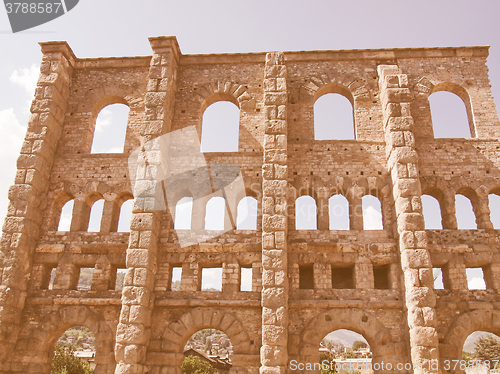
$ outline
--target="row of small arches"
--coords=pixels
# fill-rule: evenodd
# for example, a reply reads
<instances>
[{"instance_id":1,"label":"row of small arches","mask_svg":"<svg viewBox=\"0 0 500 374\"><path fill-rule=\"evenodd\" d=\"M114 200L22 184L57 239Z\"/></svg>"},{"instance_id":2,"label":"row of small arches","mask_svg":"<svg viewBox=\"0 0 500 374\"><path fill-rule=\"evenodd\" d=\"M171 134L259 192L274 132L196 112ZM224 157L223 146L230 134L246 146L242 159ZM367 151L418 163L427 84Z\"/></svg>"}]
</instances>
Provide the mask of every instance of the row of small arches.
<instances>
[{"instance_id":1,"label":"row of small arches","mask_svg":"<svg viewBox=\"0 0 500 374\"><path fill-rule=\"evenodd\" d=\"M456 194L454 200L457 224L457 229L477 229L478 227L476 215L477 208L475 208L470 198L462 194ZM443 216L441 206L439 200L433 196L425 194L422 197L422 206L425 225L425 229L443 229ZM490 212L490 220L494 229L500 229L500 196L496 194L492 193L488 195L488 204Z\"/></svg>"},{"instance_id":2,"label":"row of small arches","mask_svg":"<svg viewBox=\"0 0 500 374\"><path fill-rule=\"evenodd\" d=\"M316 140L344 140L355 139L354 101L353 97L334 92L323 94L314 102L314 136ZM239 108L234 102L222 100L214 103L207 107L203 114L201 141L201 152L238 152L240 112ZM434 134L435 138L470 138L473 133L469 118L472 118L462 98L454 93L447 91L439 91L431 94L429 98ZM129 107L124 104L111 104L102 109L97 116L91 153L122 153L124 146L128 121ZM221 134L224 134L224 141L221 143Z\"/></svg>"},{"instance_id":3,"label":"row of small arches","mask_svg":"<svg viewBox=\"0 0 500 374\"><path fill-rule=\"evenodd\" d=\"M119 208L118 224L115 229L107 230L102 227L102 221L105 199L98 199L91 206L87 227L82 226L75 231L86 231L90 232L111 231L126 232L130 231L130 222L133 203L132 199L124 201ZM317 210L316 201L311 196L305 195L296 199L295 206L295 229L300 230L317 230ZM350 230L350 224L349 201L342 195L338 194L330 197L328 201L329 223L329 230ZM254 197L246 196L240 200L237 207L236 226L237 230L257 230L258 202ZM212 197L206 205L204 228L208 230L224 230L224 222L228 211L225 198L220 197ZM377 197L370 195L364 195L362 201L363 230L378 230L383 229L381 203ZM191 229L193 209L193 197L183 197L177 203L175 208L174 229L181 230L187 230ZM71 231L73 218L77 213L74 206L75 199L67 201L62 209L57 231Z\"/></svg>"},{"instance_id":4,"label":"row of small arches","mask_svg":"<svg viewBox=\"0 0 500 374\"><path fill-rule=\"evenodd\" d=\"M295 230L317 230L317 205L313 197L305 195L297 198L295 202ZM330 197L328 201L329 225L329 230L350 230L350 222L349 201L342 195L338 194ZM236 223L236 228L242 230L257 230L258 203L255 198L247 196L240 200L237 208ZM365 195L362 199L363 230L379 230L383 229L381 204L379 199L371 195ZM223 197L213 197L206 204L205 230L224 230L224 219L227 213L226 202ZM191 229L193 206L193 197L183 197L176 205L174 225L175 229L187 230Z\"/></svg>"},{"instance_id":5,"label":"row of small arches","mask_svg":"<svg viewBox=\"0 0 500 374\"><path fill-rule=\"evenodd\" d=\"M317 204L313 197L306 195L295 199L295 229L300 230L317 230ZM329 197L328 204L329 230L350 230L349 202L343 195L337 194ZM254 197L247 196L240 200L237 207L236 228L240 230L257 230L258 203ZM377 230L383 228L381 203L379 199L371 195L364 195L362 199L363 230ZM206 230L224 230L224 219L227 213L226 200L221 197L213 197L207 202L204 226ZM458 229L477 229L477 222L472 202L469 198L458 193L455 197L455 211L460 213L456 215ZM441 207L438 199L430 195L424 194L422 198L423 215L426 229L443 229ZM191 230L193 203L193 197L184 197L176 203L175 213L174 228L181 230ZM93 232L106 231L101 228L105 199L99 199L92 204L86 231ZM118 226L108 231L130 232L130 222L133 202L131 198L122 203L119 209ZM70 231L73 217L75 213L74 198L65 204L62 209L58 227L58 231ZM496 194L489 194L488 199L490 212L490 219L494 228L500 228L500 196Z\"/></svg>"},{"instance_id":6,"label":"row of small arches","mask_svg":"<svg viewBox=\"0 0 500 374\"><path fill-rule=\"evenodd\" d=\"M90 211L88 215L88 219L82 217L83 212L78 212L75 203L76 199L71 199L64 204L61 210L57 231L78 231L99 232L103 231L118 232L129 232L133 205L133 199L129 198L120 204L113 202L115 206L113 210L111 219L116 222L110 223L109 227L103 227L103 223L104 209L106 200L101 198L91 203ZM80 222L76 222L76 218L81 218Z\"/></svg>"}]
</instances>

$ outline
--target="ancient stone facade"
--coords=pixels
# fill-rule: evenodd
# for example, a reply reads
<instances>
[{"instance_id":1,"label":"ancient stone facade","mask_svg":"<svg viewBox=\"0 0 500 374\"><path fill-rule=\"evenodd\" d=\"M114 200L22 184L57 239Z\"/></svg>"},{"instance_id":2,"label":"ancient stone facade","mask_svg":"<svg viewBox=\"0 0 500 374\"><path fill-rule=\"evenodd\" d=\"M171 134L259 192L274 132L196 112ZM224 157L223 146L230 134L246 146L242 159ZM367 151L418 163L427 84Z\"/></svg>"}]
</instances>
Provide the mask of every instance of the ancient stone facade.
<instances>
[{"instance_id":1,"label":"ancient stone facade","mask_svg":"<svg viewBox=\"0 0 500 374\"><path fill-rule=\"evenodd\" d=\"M446 372L426 365L430 362L460 359L464 340L475 329L500 334L500 236L491 223L487 195L500 193L500 126L490 90L486 64L487 47L196 55L182 55L174 37L150 38L153 54L148 57L77 59L65 42L42 43L43 61L25 140L22 148L3 231L0 260L0 373L48 373L55 341L68 327L85 325L96 335L96 373L180 373L184 345L193 333L206 327L224 330L234 346L232 373L290 373L290 361L317 362L320 342L327 333L343 327L363 334L373 350L373 362L425 364L415 373ZM129 233L116 232L120 204L133 197L127 160L132 150L161 135L193 125L201 135L203 111L220 99L234 102L240 109L239 152L205 153L208 163L227 162L240 166L246 193L258 200L257 230L231 230L183 248L173 227L174 209L154 210L145 199L136 198ZM356 140L314 140L314 101L327 93L340 93L352 102ZM456 93L466 103L472 135L470 139L434 139L428 96L442 90ZM130 106L124 154L90 154L98 112L112 102ZM295 200L304 194L316 199L318 230L295 230ZM349 201L350 230L328 230L328 198L339 193ZM364 230L360 209L364 195L375 195L382 204L383 230ZM457 230L454 195L463 194L471 200L476 217L477 230ZM425 230L421 195L433 195L441 205L443 230ZM200 290L202 268L222 267L223 281L221 293ZM100 233L87 232L91 204L102 197L105 201ZM482 267L487 290L467 290L466 268ZM62 206L73 198L75 202L70 232L57 231ZM192 231L204 234L205 199L193 205ZM76 290L80 268L94 268L91 290ZM252 268L252 292L240 292L241 268ZM442 268L445 290L434 290L432 268ZM172 291L172 269L182 267L181 291ZM113 289L117 270L127 268L123 292ZM189 195L189 187L173 191L179 199ZM339 287L338 274L349 279ZM150 164L148 171L154 174L158 165ZM56 276L48 287L53 268ZM396 372L379 368L378 373Z\"/></svg>"}]
</instances>

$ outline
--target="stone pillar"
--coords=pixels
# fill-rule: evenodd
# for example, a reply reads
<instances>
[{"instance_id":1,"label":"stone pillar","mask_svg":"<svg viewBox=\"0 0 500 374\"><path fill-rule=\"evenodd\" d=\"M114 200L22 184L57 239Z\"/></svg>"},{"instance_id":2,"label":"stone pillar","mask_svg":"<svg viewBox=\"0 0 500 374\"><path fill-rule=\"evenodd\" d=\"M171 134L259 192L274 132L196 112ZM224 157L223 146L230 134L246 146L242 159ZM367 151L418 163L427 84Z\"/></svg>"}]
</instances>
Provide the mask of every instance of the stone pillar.
<instances>
[{"instance_id":1,"label":"stone pillar","mask_svg":"<svg viewBox=\"0 0 500 374\"><path fill-rule=\"evenodd\" d=\"M474 212L476 216L477 228L480 229L494 229L493 225L490 218L489 200L488 195L486 191L478 193L478 198L476 203ZM483 189L486 190L486 188Z\"/></svg>"},{"instance_id":2,"label":"stone pillar","mask_svg":"<svg viewBox=\"0 0 500 374\"><path fill-rule=\"evenodd\" d=\"M99 256L94 268L91 289L101 291L112 289L114 289L115 282L112 282L113 278L116 281L116 270L110 263L106 255ZM115 274L111 274L114 272Z\"/></svg>"},{"instance_id":3,"label":"stone pillar","mask_svg":"<svg viewBox=\"0 0 500 374\"><path fill-rule=\"evenodd\" d=\"M83 198L75 198L73 211L70 229L70 231L87 231L89 223L91 208L87 201Z\"/></svg>"},{"instance_id":4,"label":"stone pillar","mask_svg":"<svg viewBox=\"0 0 500 374\"><path fill-rule=\"evenodd\" d=\"M288 299L287 252L287 151L287 124L286 107L287 99L286 76L286 67L284 63L284 54L277 52L273 52L266 55L265 75L264 79L265 133L263 163L263 221L262 225L263 237L262 264L263 268L262 281L262 333L261 364L260 373L265 374L272 374L285 373L287 367L288 313L287 309Z\"/></svg>"},{"instance_id":5,"label":"stone pillar","mask_svg":"<svg viewBox=\"0 0 500 374\"><path fill-rule=\"evenodd\" d=\"M395 65L379 65L378 70L381 101L386 144L387 165L391 173L395 206L401 263L404 276L405 299L412 361L414 365L422 365L423 369L416 369L414 373L439 373L439 369L432 369L431 362L436 362L439 358L438 348L437 321L435 310L436 297L434 293L432 267L428 249L421 202L421 188L418 171L418 156L415 149L415 141L413 133L413 119L410 112L411 91L408 87L408 77Z\"/></svg>"},{"instance_id":6,"label":"stone pillar","mask_svg":"<svg viewBox=\"0 0 500 374\"><path fill-rule=\"evenodd\" d=\"M66 110L66 103L69 93L73 68L76 58L66 42L41 43L43 56L40 68L40 74L31 108L27 132L17 163L17 171L14 184L9 190L10 203L4 225L0 246L0 299L2 303L0 310L0 362L4 362L15 346L19 330L19 325L25 302L28 277L32 269L34 251L42 217L40 212L44 211L51 169L56 148L60 137Z\"/></svg>"},{"instance_id":7,"label":"stone pillar","mask_svg":"<svg viewBox=\"0 0 500 374\"><path fill-rule=\"evenodd\" d=\"M122 308L116 334L115 356L117 364L115 373L140 374L147 372L146 353L151 332L151 317L154 304L154 280L157 267L157 248L160 229L161 203L155 201L155 196L162 196L157 189L162 186L150 177L156 175L162 161L160 157L156 157L161 150L153 147L143 151L138 157L156 161L149 163L143 175L138 174L134 188L134 206L132 214L130 237L126 260L127 272L122 293ZM153 51L145 100L145 122L141 130L141 144L170 131L177 70L180 53L176 40L172 37L149 38Z\"/></svg>"},{"instance_id":8,"label":"stone pillar","mask_svg":"<svg viewBox=\"0 0 500 374\"><path fill-rule=\"evenodd\" d=\"M64 260L61 260L56 269L55 276L53 283L53 289L57 290L65 290L76 289L78 284L79 276L79 268L71 262L69 263Z\"/></svg>"},{"instance_id":9,"label":"stone pillar","mask_svg":"<svg viewBox=\"0 0 500 374\"><path fill-rule=\"evenodd\" d=\"M356 186L352 186L349 190L347 198L349 202L349 210L350 226L350 230L363 230L363 219L362 204L363 188Z\"/></svg>"},{"instance_id":10,"label":"stone pillar","mask_svg":"<svg viewBox=\"0 0 500 374\"><path fill-rule=\"evenodd\" d=\"M318 196L316 200L317 202L317 229L319 230L328 231L329 229L329 200L328 202L329 197L325 195L322 195L318 194Z\"/></svg>"},{"instance_id":11,"label":"stone pillar","mask_svg":"<svg viewBox=\"0 0 500 374\"><path fill-rule=\"evenodd\" d=\"M450 189L446 189L443 193L443 203L441 208L442 212L442 225L443 229L449 229L456 230L458 226L457 225L455 205L455 195L454 190Z\"/></svg>"},{"instance_id":12,"label":"stone pillar","mask_svg":"<svg viewBox=\"0 0 500 374\"><path fill-rule=\"evenodd\" d=\"M354 266L354 271L355 285L354 285L356 289L373 289L374 285L373 266L369 258L362 256L360 256L356 262Z\"/></svg>"},{"instance_id":13,"label":"stone pillar","mask_svg":"<svg viewBox=\"0 0 500 374\"><path fill-rule=\"evenodd\" d=\"M105 200L104 203L100 229L101 233L116 232L118 228L118 223L120 211L120 207L118 205L115 200Z\"/></svg>"},{"instance_id":14,"label":"stone pillar","mask_svg":"<svg viewBox=\"0 0 500 374\"><path fill-rule=\"evenodd\" d=\"M228 256L227 260L223 263L222 268L222 292L226 292L231 293L240 291L240 267L235 257L233 256Z\"/></svg>"}]
</instances>

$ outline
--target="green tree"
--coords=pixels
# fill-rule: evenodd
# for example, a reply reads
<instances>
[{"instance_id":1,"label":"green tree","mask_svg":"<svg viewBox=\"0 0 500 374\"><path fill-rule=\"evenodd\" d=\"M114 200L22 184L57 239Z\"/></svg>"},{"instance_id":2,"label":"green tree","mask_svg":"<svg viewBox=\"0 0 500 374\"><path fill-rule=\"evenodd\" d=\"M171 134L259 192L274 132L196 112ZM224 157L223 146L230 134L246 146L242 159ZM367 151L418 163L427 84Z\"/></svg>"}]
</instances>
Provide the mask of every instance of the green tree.
<instances>
[{"instance_id":1,"label":"green tree","mask_svg":"<svg viewBox=\"0 0 500 374\"><path fill-rule=\"evenodd\" d=\"M500 340L496 338L492 335L488 335L479 338L476 342L475 345L474 358L484 361L490 361L489 366L491 370L494 365L493 360L500 360Z\"/></svg>"},{"instance_id":2,"label":"green tree","mask_svg":"<svg viewBox=\"0 0 500 374\"><path fill-rule=\"evenodd\" d=\"M320 352L320 364L322 364L321 370L321 374L332 374L336 373L335 367L335 363L328 354L322 352L321 354ZM326 361L327 363L328 369L323 367L323 365ZM334 370L333 371L329 369L331 368Z\"/></svg>"},{"instance_id":3,"label":"green tree","mask_svg":"<svg viewBox=\"0 0 500 374\"><path fill-rule=\"evenodd\" d=\"M94 370L90 368L89 364L74 356L74 350L73 346L65 346L57 344L54 350L54 356L52 360L51 367L51 374L93 374Z\"/></svg>"},{"instance_id":4,"label":"green tree","mask_svg":"<svg viewBox=\"0 0 500 374\"><path fill-rule=\"evenodd\" d=\"M362 341L355 341L352 346L352 350L355 351L357 351L362 348L368 348L368 344Z\"/></svg>"},{"instance_id":5,"label":"green tree","mask_svg":"<svg viewBox=\"0 0 500 374\"><path fill-rule=\"evenodd\" d=\"M183 362L181 366L182 374L216 374L217 372L215 368L208 362L204 360L197 356L191 355L186 357Z\"/></svg>"}]
</instances>

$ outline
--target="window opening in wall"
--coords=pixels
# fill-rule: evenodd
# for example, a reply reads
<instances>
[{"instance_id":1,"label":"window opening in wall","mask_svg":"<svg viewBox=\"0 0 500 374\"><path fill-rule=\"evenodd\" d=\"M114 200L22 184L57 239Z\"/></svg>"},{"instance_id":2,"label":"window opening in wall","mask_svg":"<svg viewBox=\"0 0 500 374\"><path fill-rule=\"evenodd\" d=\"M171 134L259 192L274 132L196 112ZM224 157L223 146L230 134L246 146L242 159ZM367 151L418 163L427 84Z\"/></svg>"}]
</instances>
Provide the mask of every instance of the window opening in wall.
<instances>
[{"instance_id":1,"label":"window opening in wall","mask_svg":"<svg viewBox=\"0 0 500 374\"><path fill-rule=\"evenodd\" d=\"M445 289L444 285L443 270L442 268L434 267L433 270L434 285L434 289Z\"/></svg>"},{"instance_id":2,"label":"window opening in wall","mask_svg":"<svg viewBox=\"0 0 500 374\"><path fill-rule=\"evenodd\" d=\"M362 197L363 224L363 230L383 230L382 213L381 204L379 199L374 196L370 195L366 195Z\"/></svg>"},{"instance_id":3,"label":"window opening in wall","mask_svg":"<svg viewBox=\"0 0 500 374\"><path fill-rule=\"evenodd\" d=\"M184 348L184 352L185 358L181 366L183 373L229 373L232 367L231 362L231 358L233 354L233 346L227 335L222 331L214 329L202 329L191 336L188 340Z\"/></svg>"},{"instance_id":4,"label":"window opening in wall","mask_svg":"<svg viewBox=\"0 0 500 374\"><path fill-rule=\"evenodd\" d=\"M241 270L240 279L240 291L246 291L251 292L252 290L252 273L253 275L252 267L241 267L240 270Z\"/></svg>"},{"instance_id":5,"label":"window opening in wall","mask_svg":"<svg viewBox=\"0 0 500 374\"><path fill-rule=\"evenodd\" d=\"M41 289L45 289L52 290L56 273L56 265L44 265L42 275L41 283L40 287Z\"/></svg>"},{"instance_id":6,"label":"window opening in wall","mask_svg":"<svg viewBox=\"0 0 500 374\"><path fill-rule=\"evenodd\" d=\"M310 196L302 196L297 198L295 202L295 206L296 230L317 230L317 209L315 200Z\"/></svg>"},{"instance_id":7,"label":"window opening in wall","mask_svg":"<svg viewBox=\"0 0 500 374\"><path fill-rule=\"evenodd\" d=\"M79 269L79 277L77 286L77 290L86 291L91 290L92 280L93 276L94 268L87 268L83 267Z\"/></svg>"},{"instance_id":8,"label":"window opening in wall","mask_svg":"<svg viewBox=\"0 0 500 374\"><path fill-rule=\"evenodd\" d=\"M172 273L171 277L170 290L173 291L180 291L181 287L182 267L181 267L175 266L177 267L172 267Z\"/></svg>"},{"instance_id":9,"label":"window opening in wall","mask_svg":"<svg viewBox=\"0 0 500 374\"><path fill-rule=\"evenodd\" d=\"M494 229L500 229L500 196L496 194L489 194L488 198L489 200L490 219L493 225Z\"/></svg>"},{"instance_id":10,"label":"window opening in wall","mask_svg":"<svg viewBox=\"0 0 500 374\"><path fill-rule=\"evenodd\" d=\"M477 229L476 219L472 204L469 198L458 193L455 197L455 205L457 224L458 229Z\"/></svg>"},{"instance_id":11,"label":"window opening in wall","mask_svg":"<svg viewBox=\"0 0 500 374\"><path fill-rule=\"evenodd\" d=\"M355 360L366 360L371 359L373 355L370 347L367 341L362 335L350 330L340 329L328 333L321 341L319 348L319 354L320 362L323 363L326 361L326 365L330 368L335 368L335 363L339 361L343 361L347 358L356 362ZM333 313L329 314L326 314L325 319L331 321L337 321L337 316ZM360 371L347 371L341 370L340 373L360 373ZM363 373L372 373L372 370L362 370ZM324 372L332 373L334 372L328 370Z\"/></svg>"},{"instance_id":12,"label":"window opening in wall","mask_svg":"<svg viewBox=\"0 0 500 374\"><path fill-rule=\"evenodd\" d=\"M329 197L329 230L349 230L350 221L349 218L349 205L348 200L343 196L339 194Z\"/></svg>"},{"instance_id":13,"label":"window opening in wall","mask_svg":"<svg viewBox=\"0 0 500 374\"><path fill-rule=\"evenodd\" d=\"M224 198L220 197L213 197L206 203L205 228L207 230L224 230L224 221L226 210L226 203Z\"/></svg>"},{"instance_id":14,"label":"window opening in wall","mask_svg":"<svg viewBox=\"0 0 500 374\"><path fill-rule=\"evenodd\" d=\"M222 291L222 267L207 267L202 268L201 291Z\"/></svg>"},{"instance_id":15,"label":"window opening in wall","mask_svg":"<svg viewBox=\"0 0 500 374\"><path fill-rule=\"evenodd\" d=\"M388 265L380 265L378 266L373 266L374 286L375 289L390 289L390 266Z\"/></svg>"},{"instance_id":16,"label":"window opening in wall","mask_svg":"<svg viewBox=\"0 0 500 374\"><path fill-rule=\"evenodd\" d=\"M332 267L332 287L335 289L354 289L354 266L342 267Z\"/></svg>"},{"instance_id":17,"label":"window opening in wall","mask_svg":"<svg viewBox=\"0 0 500 374\"><path fill-rule=\"evenodd\" d=\"M54 281L56 274L56 267L53 267L50 271L49 278L49 280L48 284L47 289L52 290L54 286Z\"/></svg>"},{"instance_id":18,"label":"window opening in wall","mask_svg":"<svg viewBox=\"0 0 500 374\"><path fill-rule=\"evenodd\" d=\"M469 373L490 373L490 370L496 369L495 372L500 369L500 337L492 333L485 331L475 331L469 335L465 341L462 350L462 358L465 360L473 360L474 364L474 371L466 371Z\"/></svg>"},{"instance_id":19,"label":"window opening in wall","mask_svg":"<svg viewBox=\"0 0 500 374\"><path fill-rule=\"evenodd\" d=\"M74 203L74 199L72 199L65 203L63 207L62 208L58 227L57 231L70 231L70 229L73 213Z\"/></svg>"},{"instance_id":20,"label":"window opening in wall","mask_svg":"<svg viewBox=\"0 0 500 374\"><path fill-rule=\"evenodd\" d=\"M469 290L485 290L486 288L486 284L485 282L483 269L479 267L475 268L466 268L466 272L468 287Z\"/></svg>"},{"instance_id":21,"label":"window opening in wall","mask_svg":"<svg viewBox=\"0 0 500 374\"><path fill-rule=\"evenodd\" d=\"M257 230L257 201L255 198L247 196L240 200L237 209L237 230Z\"/></svg>"},{"instance_id":22,"label":"window opening in wall","mask_svg":"<svg viewBox=\"0 0 500 374\"><path fill-rule=\"evenodd\" d=\"M355 139L354 126L354 118L353 107L348 98L340 94L334 93L330 93L322 96L317 99L314 105L314 135L316 140L346 140Z\"/></svg>"},{"instance_id":23,"label":"window opening in wall","mask_svg":"<svg viewBox=\"0 0 500 374\"><path fill-rule=\"evenodd\" d=\"M77 326L67 329L58 339L54 348L54 354L51 367L52 367L51 373L93 373L96 368L96 340L94 334L86 326ZM71 364L67 364L72 355L77 359L71 361ZM69 366L72 371L67 371Z\"/></svg>"},{"instance_id":24,"label":"window opening in wall","mask_svg":"<svg viewBox=\"0 0 500 374\"><path fill-rule=\"evenodd\" d=\"M203 115L201 142L201 152L238 152L239 122L240 111L237 105L228 101L219 101L210 105L205 111Z\"/></svg>"},{"instance_id":25,"label":"window opening in wall","mask_svg":"<svg viewBox=\"0 0 500 374\"><path fill-rule=\"evenodd\" d=\"M132 215L133 203L133 199L129 199L122 204L120 208L120 214L118 223L118 227L117 231L120 232L130 232L130 224Z\"/></svg>"},{"instance_id":26,"label":"window opening in wall","mask_svg":"<svg viewBox=\"0 0 500 374\"><path fill-rule=\"evenodd\" d=\"M307 264L303 265L299 265L299 289L314 289L314 271L313 264Z\"/></svg>"},{"instance_id":27,"label":"window opening in wall","mask_svg":"<svg viewBox=\"0 0 500 374\"><path fill-rule=\"evenodd\" d=\"M438 200L432 196L428 195L422 195L421 199L422 201L423 213L425 225L425 229L442 229L442 219L440 205Z\"/></svg>"},{"instance_id":28,"label":"window opening in wall","mask_svg":"<svg viewBox=\"0 0 500 374\"><path fill-rule=\"evenodd\" d=\"M117 268L116 271L116 277L115 281L114 290L122 291L123 289L125 278L125 277L127 270L126 268Z\"/></svg>"},{"instance_id":29,"label":"window opening in wall","mask_svg":"<svg viewBox=\"0 0 500 374\"><path fill-rule=\"evenodd\" d=\"M95 202L92 206L90 214L88 229L87 231L90 232L100 232L101 221L103 213L104 201L104 199L100 199Z\"/></svg>"},{"instance_id":30,"label":"window opening in wall","mask_svg":"<svg viewBox=\"0 0 500 374\"><path fill-rule=\"evenodd\" d=\"M129 110L129 106L122 104L112 104L103 108L99 113L96 120L94 135L92 146L91 153L123 153L128 122Z\"/></svg>"},{"instance_id":31,"label":"window opening in wall","mask_svg":"<svg viewBox=\"0 0 500 374\"><path fill-rule=\"evenodd\" d=\"M187 230L191 229L191 224L193 204L193 197L183 197L177 202L175 210L175 214L174 229L181 230Z\"/></svg>"},{"instance_id":32,"label":"window opening in wall","mask_svg":"<svg viewBox=\"0 0 500 374\"><path fill-rule=\"evenodd\" d=\"M466 107L462 99L457 95L451 92L445 91L439 91L431 94L429 98L434 136L436 138L471 138L471 131Z\"/></svg>"}]
</instances>

